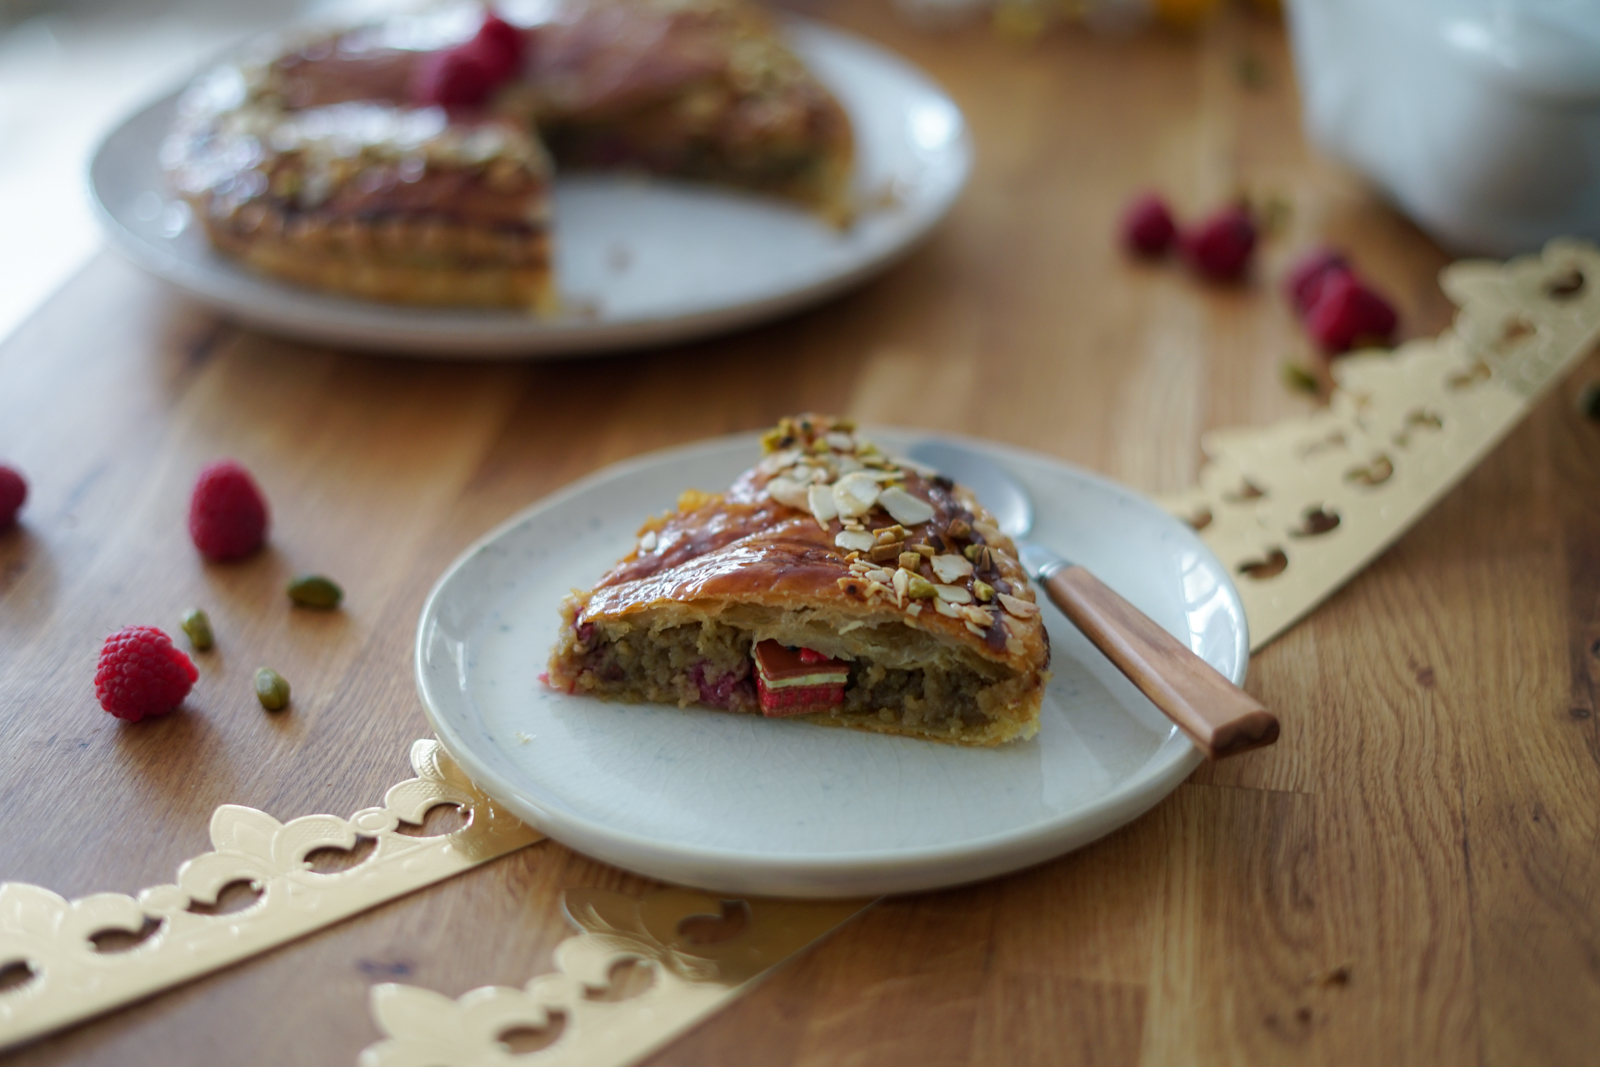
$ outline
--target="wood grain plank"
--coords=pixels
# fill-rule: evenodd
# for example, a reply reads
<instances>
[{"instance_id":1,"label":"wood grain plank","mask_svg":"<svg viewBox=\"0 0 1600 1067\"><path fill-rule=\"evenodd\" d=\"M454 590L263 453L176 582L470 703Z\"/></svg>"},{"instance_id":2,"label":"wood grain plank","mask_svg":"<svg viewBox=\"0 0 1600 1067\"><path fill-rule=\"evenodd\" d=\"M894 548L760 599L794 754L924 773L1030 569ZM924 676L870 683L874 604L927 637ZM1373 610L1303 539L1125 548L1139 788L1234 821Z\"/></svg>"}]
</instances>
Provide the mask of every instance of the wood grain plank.
<instances>
[{"instance_id":1,"label":"wood grain plank","mask_svg":"<svg viewBox=\"0 0 1600 1067\"><path fill-rule=\"evenodd\" d=\"M1055 33L1028 47L980 33L909 32L888 5L817 1L806 8L889 44L941 80L969 115L980 152L972 186L946 224L901 264L838 302L723 339L592 360L516 365L393 361L268 339L196 308L107 255L96 260L0 348L0 455L29 472L34 492L22 528L0 535L0 871L69 894L161 883L198 850L217 803L250 802L280 817L364 807L406 773L406 746L427 729L409 679L416 612L435 578L474 538L541 496L612 461L814 408L989 437L1063 457L1155 492L1187 484L1206 428L1272 421L1308 405L1279 384L1280 363L1312 352L1276 287L1296 254L1313 243L1337 243L1401 305L1406 335L1431 335L1450 321L1435 275L1447 257L1354 179L1316 159L1300 134L1289 58L1279 25L1234 12L1193 39ZM1600 431L1570 407L1579 384L1600 375L1597 358L1371 569L1254 660L1249 687L1283 722L1279 745L1207 768L1144 818L1083 851L987 885L886 901L651 1062L655 1064L1324 1063L1588 1063L1600 1041L1600 822ZM364 1009L368 985L393 978L455 994L485 982L519 984L543 969L566 928L556 905L562 888L595 884L640 893L649 885L548 843L16 1054L14 1062L107 1064L347 1062L376 1035ZM1292 210L1242 289L1201 287L1174 264L1130 264L1109 239L1116 210L1143 186L1161 187L1190 218L1240 190L1283 197ZM192 602L210 609L221 640L186 711L137 729L118 726L96 708L88 681L102 635L131 620L168 626ZM273 550L241 567L201 565L182 533L187 484L202 461L228 453L252 465L275 504ZM289 610L281 581L299 568L324 570L346 585L349 609L332 617ZM246 682L261 660L292 677L297 705L283 718L261 714ZM1258 89L1234 75L1246 53L1267 73Z\"/></svg>"}]
</instances>

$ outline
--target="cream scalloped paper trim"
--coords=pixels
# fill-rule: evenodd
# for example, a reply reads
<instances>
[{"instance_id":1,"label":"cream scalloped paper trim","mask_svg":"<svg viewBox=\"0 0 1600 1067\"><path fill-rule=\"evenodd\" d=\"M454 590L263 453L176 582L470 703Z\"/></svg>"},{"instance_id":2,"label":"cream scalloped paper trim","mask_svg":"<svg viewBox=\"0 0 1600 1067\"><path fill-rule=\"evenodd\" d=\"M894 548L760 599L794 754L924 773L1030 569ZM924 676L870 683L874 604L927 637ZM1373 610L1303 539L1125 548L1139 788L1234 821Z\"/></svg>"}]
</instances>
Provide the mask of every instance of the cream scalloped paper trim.
<instances>
[{"instance_id":1,"label":"cream scalloped paper trim","mask_svg":"<svg viewBox=\"0 0 1600 1067\"><path fill-rule=\"evenodd\" d=\"M1207 464L1195 489L1165 500L1237 572L1255 649L1284 631L1373 559L1470 470L1526 413L1536 397L1582 358L1600 335L1600 254L1588 243L1554 241L1543 252L1504 264L1464 262L1446 269L1442 286L1462 308L1453 327L1436 339L1348 358L1335 367L1338 386L1327 408L1268 428L1219 431L1205 437ZM433 741L418 741L411 752L418 778L391 788L383 804L349 819L313 815L283 824L253 809L225 805L212 817L213 852L184 864L176 885L150 888L135 898L105 893L69 902L43 889L15 883L0 885L0 975L20 961L33 972L25 982L0 987L0 1048L26 1040L227 965L540 839L480 795ZM864 902L733 902L745 912L745 926L713 945L696 944L685 933L702 916L726 912L725 903L687 891L665 889L640 901L595 890L571 890L564 899L569 917L581 931L556 948L555 970L518 989L487 986L455 999L392 983L373 988L372 1011L386 1038L363 1052L362 1067L472 1067L495 1064L626 1066L665 1044L748 989L777 965L867 906ZM437 804L460 804L472 813L468 828L438 839L399 834ZM349 849L363 836L377 840L371 856L345 872L317 874L304 861L318 848ZM243 881L263 891L252 907L230 915L196 915L190 902L211 903L227 884ZM142 931L148 918L161 926L126 953L97 953L91 939L105 930ZM614 966L638 960L652 982L633 997L613 987ZM560 1037L539 1051L514 1055L510 1038L552 1029L559 1015Z\"/></svg>"},{"instance_id":2,"label":"cream scalloped paper trim","mask_svg":"<svg viewBox=\"0 0 1600 1067\"><path fill-rule=\"evenodd\" d=\"M363 809L348 820L317 814L282 823L256 809L232 805L218 807L209 826L214 850L181 865L175 884L148 888L133 897L107 892L69 901L45 889L21 883L0 883L0 967L25 965L32 975L0 993L0 1048L22 1042L241 960L542 839L541 835L500 811L470 783L436 741L419 740L412 745L411 761L417 777L395 785L385 794L383 806ZM468 825L444 836L420 837L399 833L402 824L420 825L428 810L441 805L459 805L468 815ZM319 874L307 867L306 856L320 849L350 850L364 838L376 842L370 856L349 870ZM231 914L204 914L191 910L191 904L214 905L224 887L246 882L260 894L249 907ZM91 938L113 930L138 935L149 920L161 925L143 941L125 952L99 952Z\"/></svg>"},{"instance_id":3,"label":"cream scalloped paper trim","mask_svg":"<svg viewBox=\"0 0 1600 1067\"><path fill-rule=\"evenodd\" d=\"M835 929L870 905L870 901L795 902L759 900L727 902L688 890L668 888L639 900L606 890L568 890L562 899L568 918L582 932L561 942L554 953L555 971L535 977L522 988L484 987L454 999L426 990L394 983L375 986L370 997L373 1016L388 1038L365 1049L359 1067L448 1067L459 1064L506 1065L536 1063L542 1067L595 1067L636 1063L746 991L784 960ZM637 994L616 999L618 965L640 963L648 972L649 986ZM730 912L743 920L725 940L698 945L683 931L697 920L714 929L728 922ZM505 1039L518 1031L550 1033L555 1026L560 1033L549 1047L533 1053L515 1053Z\"/></svg>"}]
</instances>

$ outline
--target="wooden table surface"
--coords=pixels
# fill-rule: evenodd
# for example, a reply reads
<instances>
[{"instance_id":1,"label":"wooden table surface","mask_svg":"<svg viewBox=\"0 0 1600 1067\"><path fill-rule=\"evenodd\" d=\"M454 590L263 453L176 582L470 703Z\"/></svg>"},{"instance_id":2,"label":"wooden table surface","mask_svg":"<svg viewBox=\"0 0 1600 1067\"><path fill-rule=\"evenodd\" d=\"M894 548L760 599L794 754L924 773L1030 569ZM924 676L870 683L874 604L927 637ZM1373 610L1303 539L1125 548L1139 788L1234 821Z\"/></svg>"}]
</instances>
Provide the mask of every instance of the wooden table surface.
<instances>
[{"instance_id":1,"label":"wooden table surface","mask_svg":"<svg viewBox=\"0 0 1600 1067\"><path fill-rule=\"evenodd\" d=\"M394 360L322 350L247 333L103 254L0 348L0 455L28 472L34 488L22 528L0 536L0 876L72 896L169 882L178 863L206 849L209 813L229 801L284 817L363 808L407 774L408 743L429 733L411 683L411 635L425 591L463 546L508 515L583 473L646 450L766 424L803 408L976 434L1050 453L1159 494L1192 481L1204 429L1269 421L1309 406L1280 383L1280 363L1310 351L1275 286L1293 253L1318 240L1339 243L1401 306L1407 335L1436 333L1451 313L1435 282L1445 254L1303 143L1281 26L1233 15L1191 41L1154 35L1118 42L1064 32L1030 48L978 32L942 37L911 31L882 6L836 1L812 9L894 46L945 84L971 118L979 160L970 190L935 238L890 272L831 305L735 336L653 352L562 363L499 365ZM1600 1043L1600 428L1577 415L1570 398L1600 367L1593 357L1411 533L1253 663L1249 689L1282 717L1279 745L1199 772L1148 815L1091 847L1027 872L968 888L883 902L652 1064L848 1064L1593 1063ZM347 1064L377 1035L364 1004L371 982L398 979L451 994L542 973L565 929L556 901L563 887L650 885L546 843L255 960L13 1053L16 1064ZM1207 290L1173 268L1129 265L1109 236L1118 205L1144 185L1161 186L1189 214L1244 188L1287 198L1293 212L1248 287ZM190 603L208 606L222 641L181 713L130 728L99 711L90 682L101 638L126 623L174 625ZM271 550L243 566L202 566L184 534L187 491L200 464L229 454L255 470L275 508ZM326 616L285 610L282 580L301 568L334 574L348 590L347 611ZM275 663L296 687L291 713L263 715L249 685L259 662ZM1252 87L1237 72L1248 55L1266 78Z\"/></svg>"}]
</instances>

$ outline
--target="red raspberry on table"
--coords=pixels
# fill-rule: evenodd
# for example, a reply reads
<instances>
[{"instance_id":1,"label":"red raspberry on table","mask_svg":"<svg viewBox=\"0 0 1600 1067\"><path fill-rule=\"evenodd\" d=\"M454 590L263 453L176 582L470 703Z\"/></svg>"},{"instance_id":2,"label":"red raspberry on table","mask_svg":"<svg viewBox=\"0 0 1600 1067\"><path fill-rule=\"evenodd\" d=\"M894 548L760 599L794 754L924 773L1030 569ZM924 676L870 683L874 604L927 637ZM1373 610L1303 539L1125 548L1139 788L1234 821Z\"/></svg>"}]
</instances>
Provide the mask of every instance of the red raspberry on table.
<instances>
[{"instance_id":1,"label":"red raspberry on table","mask_svg":"<svg viewBox=\"0 0 1600 1067\"><path fill-rule=\"evenodd\" d=\"M1257 238L1257 228L1249 212L1241 206L1232 206L1213 215L1180 235L1180 247L1192 267L1205 278L1215 281L1233 281L1242 277L1248 269Z\"/></svg>"},{"instance_id":2,"label":"red raspberry on table","mask_svg":"<svg viewBox=\"0 0 1600 1067\"><path fill-rule=\"evenodd\" d=\"M1123 244L1133 254L1146 257L1155 257L1165 254L1171 245L1177 232L1173 217L1165 201L1156 193L1150 192L1141 195L1130 204L1123 214L1120 231Z\"/></svg>"},{"instance_id":3,"label":"red raspberry on table","mask_svg":"<svg viewBox=\"0 0 1600 1067\"><path fill-rule=\"evenodd\" d=\"M102 707L116 718L133 721L170 712L183 700L198 677L198 672L189 657L175 647L169 637L157 627L131 626L118 631L107 638L100 654L95 679L96 695Z\"/></svg>"},{"instance_id":4,"label":"red raspberry on table","mask_svg":"<svg viewBox=\"0 0 1600 1067\"><path fill-rule=\"evenodd\" d=\"M1306 329L1328 354L1337 354L1348 350L1360 342L1386 344L1392 339L1398 320L1394 307L1350 272L1332 274L1321 286L1316 303L1308 311L1305 322Z\"/></svg>"},{"instance_id":5,"label":"red raspberry on table","mask_svg":"<svg viewBox=\"0 0 1600 1067\"><path fill-rule=\"evenodd\" d=\"M1322 286L1332 277L1338 274L1352 272L1348 260L1339 251L1324 248L1312 251L1301 258L1291 270L1285 282L1285 288L1297 315L1303 319L1317 302Z\"/></svg>"},{"instance_id":6,"label":"red raspberry on table","mask_svg":"<svg viewBox=\"0 0 1600 1067\"><path fill-rule=\"evenodd\" d=\"M6 529L15 523L17 515L26 499L28 492L27 483L19 472L8 466L0 465L0 530Z\"/></svg>"},{"instance_id":7,"label":"red raspberry on table","mask_svg":"<svg viewBox=\"0 0 1600 1067\"><path fill-rule=\"evenodd\" d=\"M260 549L265 540L268 523L268 512L266 502L258 486L244 467L233 460L221 460L208 465L201 471L192 493L189 516L189 530L195 546L208 559L220 561L242 558Z\"/></svg>"}]
</instances>

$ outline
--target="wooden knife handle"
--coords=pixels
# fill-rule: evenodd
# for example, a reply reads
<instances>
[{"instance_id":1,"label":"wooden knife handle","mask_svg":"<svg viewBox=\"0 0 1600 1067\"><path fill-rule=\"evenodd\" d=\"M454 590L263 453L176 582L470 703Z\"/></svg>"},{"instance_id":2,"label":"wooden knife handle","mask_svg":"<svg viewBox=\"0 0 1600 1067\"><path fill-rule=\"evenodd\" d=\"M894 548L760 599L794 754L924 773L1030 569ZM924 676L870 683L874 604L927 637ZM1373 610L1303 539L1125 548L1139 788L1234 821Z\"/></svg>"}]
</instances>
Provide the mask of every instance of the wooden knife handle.
<instances>
[{"instance_id":1,"label":"wooden knife handle","mask_svg":"<svg viewBox=\"0 0 1600 1067\"><path fill-rule=\"evenodd\" d=\"M1177 639L1080 566L1068 566L1043 582L1053 602L1155 705L1192 739L1212 761L1276 742L1279 734L1279 721L1257 701L1228 680Z\"/></svg>"}]
</instances>

